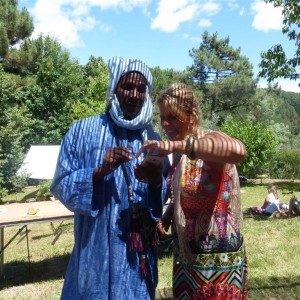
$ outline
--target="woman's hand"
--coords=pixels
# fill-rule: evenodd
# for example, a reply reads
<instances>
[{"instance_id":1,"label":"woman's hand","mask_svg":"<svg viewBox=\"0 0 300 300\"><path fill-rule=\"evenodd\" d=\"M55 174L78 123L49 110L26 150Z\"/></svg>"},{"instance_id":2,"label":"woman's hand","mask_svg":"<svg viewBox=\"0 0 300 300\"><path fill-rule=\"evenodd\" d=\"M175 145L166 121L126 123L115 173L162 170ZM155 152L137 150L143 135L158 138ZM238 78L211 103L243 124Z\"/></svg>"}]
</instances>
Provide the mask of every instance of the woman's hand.
<instances>
[{"instance_id":1,"label":"woman's hand","mask_svg":"<svg viewBox=\"0 0 300 300\"><path fill-rule=\"evenodd\" d=\"M160 236L164 238L168 237L167 236L167 233L166 233L169 229L171 225L171 221L165 218L163 218L158 221L157 222L157 231L159 235Z\"/></svg>"},{"instance_id":2,"label":"woman's hand","mask_svg":"<svg viewBox=\"0 0 300 300\"><path fill-rule=\"evenodd\" d=\"M147 140L142 146L135 156L138 157L143 153L147 151L150 156L154 151L159 153L158 154L158 155L163 156L165 156L173 152L174 150L174 142L170 141L165 141L151 140Z\"/></svg>"}]
</instances>

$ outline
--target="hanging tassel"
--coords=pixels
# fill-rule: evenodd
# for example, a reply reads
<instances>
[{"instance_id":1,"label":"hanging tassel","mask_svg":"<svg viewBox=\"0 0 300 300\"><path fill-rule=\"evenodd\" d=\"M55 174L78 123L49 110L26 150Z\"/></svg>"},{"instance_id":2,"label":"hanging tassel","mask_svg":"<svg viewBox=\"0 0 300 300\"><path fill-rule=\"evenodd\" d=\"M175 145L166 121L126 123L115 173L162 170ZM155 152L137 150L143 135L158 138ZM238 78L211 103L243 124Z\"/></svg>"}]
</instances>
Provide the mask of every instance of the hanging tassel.
<instances>
[{"instance_id":1,"label":"hanging tassel","mask_svg":"<svg viewBox=\"0 0 300 300\"><path fill-rule=\"evenodd\" d=\"M140 264L140 268L141 276L142 278L146 278L149 274L147 267L147 261L146 256L145 254L141 254Z\"/></svg>"},{"instance_id":2,"label":"hanging tassel","mask_svg":"<svg viewBox=\"0 0 300 300\"><path fill-rule=\"evenodd\" d=\"M140 233L136 232L130 232L130 251L142 252L143 250L142 242Z\"/></svg>"},{"instance_id":3,"label":"hanging tassel","mask_svg":"<svg viewBox=\"0 0 300 300\"><path fill-rule=\"evenodd\" d=\"M140 232L140 228L137 216L137 209L135 205L132 205L132 214L130 227L129 242L129 247L130 251L142 252L143 251L143 247L142 240Z\"/></svg>"}]
</instances>

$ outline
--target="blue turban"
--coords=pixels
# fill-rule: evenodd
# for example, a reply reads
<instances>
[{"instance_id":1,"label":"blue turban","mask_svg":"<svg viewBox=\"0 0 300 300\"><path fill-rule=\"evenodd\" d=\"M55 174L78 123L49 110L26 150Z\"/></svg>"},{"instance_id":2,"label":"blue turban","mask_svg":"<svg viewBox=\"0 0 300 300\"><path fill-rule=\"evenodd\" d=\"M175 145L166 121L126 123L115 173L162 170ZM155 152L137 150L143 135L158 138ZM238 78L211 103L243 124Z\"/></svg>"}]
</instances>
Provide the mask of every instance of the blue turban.
<instances>
[{"instance_id":1,"label":"blue turban","mask_svg":"<svg viewBox=\"0 0 300 300\"><path fill-rule=\"evenodd\" d=\"M151 124L152 115L153 107L152 102L150 96L152 89L152 76L150 71L146 64L139 60L135 59L124 59L120 57L114 57L108 61L108 66L110 73L110 79L109 83L107 97L108 95L108 104L107 108L113 120L118 126L131 130L144 129ZM138 115L134 119L130 120L126 120L120 107L119 102L116 96L115 91L118 83L121 77L130 72L138 72L142 74L145 78L147 82L146 98L142 108Z\"/></svg>"}]
</instances>

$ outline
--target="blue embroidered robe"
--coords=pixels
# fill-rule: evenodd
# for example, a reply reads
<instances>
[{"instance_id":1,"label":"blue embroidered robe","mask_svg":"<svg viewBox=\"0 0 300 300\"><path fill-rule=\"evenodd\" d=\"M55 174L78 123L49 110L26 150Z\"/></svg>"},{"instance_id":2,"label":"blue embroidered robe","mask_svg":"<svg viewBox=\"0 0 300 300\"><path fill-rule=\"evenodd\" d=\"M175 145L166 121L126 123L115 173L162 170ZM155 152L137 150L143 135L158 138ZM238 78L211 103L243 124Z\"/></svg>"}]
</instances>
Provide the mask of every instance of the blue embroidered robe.
<instances>
[{"instance_id":1,"label":"blue embroidered robe","mask_svg":"<svg viewBox=\"0 0 300 300\"><path fill-rule=\"evenodd\" d=\"M75 213L74 226L75 243L66 274L61 299L91 299L95 300L112 299L120 300L125 299L154 299L157 282L157 257L154 249L150 249L147 255L151 275L144 279L140 275L138 254L129 250L128 240L130 221L128 191L124 175L120 167L93 186L93 173L95 168L101 165L107 149L117 146L113 133L111 122L106 115L98 115L78 122L72 126L64 138L62 143L55 174L51 187L52 194L57 198L69 209ZM134 177L133 168L139 161L135 159L125 164L133 189L134 199L150 210L151 216L155 219L159 219L162 212L162 207L166 192L166 185L164 180L161 194L157 198L157 193L147 184L139 182ZM120 146L131 148L133 157L143 142L140 130L127 130L118 126L116 132L120 141ZM160 139L153 131L149 133L149 139Z\"/></svg>"}]
</instances>

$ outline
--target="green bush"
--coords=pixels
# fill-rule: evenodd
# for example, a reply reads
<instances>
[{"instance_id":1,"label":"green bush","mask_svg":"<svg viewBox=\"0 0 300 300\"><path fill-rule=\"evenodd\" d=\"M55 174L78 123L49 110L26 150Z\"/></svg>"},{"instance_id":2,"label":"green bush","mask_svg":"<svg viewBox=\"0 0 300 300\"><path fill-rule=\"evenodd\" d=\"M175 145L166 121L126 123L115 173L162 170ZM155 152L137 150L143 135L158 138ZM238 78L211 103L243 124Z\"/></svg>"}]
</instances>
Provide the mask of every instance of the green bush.
<instances>
[{"instance_id":1,"label":"green bush","mask_svg":"<svg viewBox=\"0 0 300 300\"><path fill-rule=\"evenodd\" d=\"M275 152L278 141L272 129L264 124L262 123L257 123L253 124L250 122L234 122L232 119L221 125L221 130L233 137L238 139L242 141L246 147L247 153L246 158L242 162L237 165L238 170L241 174L245 175L250 178L255 178L257 174L263 173L268 169L269 163L273 156Z\"/></svg>"},{"instance_id":2,"label":"green bush","mask_svg":"<svg viewBox=\"0 0 300 300\"><path fill-rule=\"evenodd\" d=\"M292 179L292 180L300 178L300 150L298 149L282 149L277 152L274 156L270 163L270 170L271 178L286 179Z\"/></svg>"},{"instance_id":3,"label":"green bush","mask_svg":"<svg viewBox=\"0 0 300 300\"><path fill-rule=\"evenodd\" d=\"M42 181L40 184L39 189L37 193L37 200L43 200L51 196L52 195L50 191L50 187L51 181L49 180L47 181Z\"/></svg>"}]
</instances>

